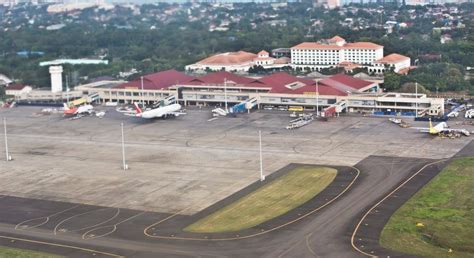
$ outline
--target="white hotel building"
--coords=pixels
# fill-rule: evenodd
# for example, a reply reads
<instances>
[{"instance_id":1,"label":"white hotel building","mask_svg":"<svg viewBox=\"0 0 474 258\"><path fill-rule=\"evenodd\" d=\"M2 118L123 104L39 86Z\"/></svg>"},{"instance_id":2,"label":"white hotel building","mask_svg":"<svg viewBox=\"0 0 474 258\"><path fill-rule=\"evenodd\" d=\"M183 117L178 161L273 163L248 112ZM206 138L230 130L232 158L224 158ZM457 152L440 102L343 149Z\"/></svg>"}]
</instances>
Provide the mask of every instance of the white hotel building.
<instances>
[{"instance_id":1,"label":"white hotel building","mask_svg":"<svg viewBox=\"0 0 474 258\"><path fill-rule=\"evenodd\" d=\"M337 66L344 62L358 64L369 67L374 65L375 61L383 58L383 46L368 42L362 42L348 43L342 38L338 36L333 37L333 38L319 42L304 42L291 48L291 63L293 68L296 68L316 70L324 68Z\"/></svg>"}]
</instances>

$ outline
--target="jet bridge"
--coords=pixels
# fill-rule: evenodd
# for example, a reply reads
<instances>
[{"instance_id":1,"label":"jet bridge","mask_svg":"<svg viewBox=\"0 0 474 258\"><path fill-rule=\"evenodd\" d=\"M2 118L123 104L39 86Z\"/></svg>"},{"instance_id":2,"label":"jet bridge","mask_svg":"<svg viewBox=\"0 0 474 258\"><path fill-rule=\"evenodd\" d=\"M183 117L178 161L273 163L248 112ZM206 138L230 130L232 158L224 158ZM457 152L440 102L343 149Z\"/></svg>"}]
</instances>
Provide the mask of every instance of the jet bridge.
<instances>
[{"instance_id":1,"label":"jet bridge","mask_svg":"<svg viewBox=\"0 0 474 258\"><path fill-rule=\"evenodd\" d=\"M323 110L322 115L324 117L329 117L342 112L343 111L347 108L347 102L346 100L342 100L337 102L336 103L331 105Z\"/></svg>"},{"instance_id":2,"label":"jet bridge","mask_svg":"<svg viewBox=\"0 0 474 258\"><path fill-rule=\"evenodd\" d=\"M258 100L257 97L253 97L231 107L230 112L231 113L241 113L246 111L246 109L249 113L249 110L253 108L258 104Z\"/></svg>"}]
</instances>

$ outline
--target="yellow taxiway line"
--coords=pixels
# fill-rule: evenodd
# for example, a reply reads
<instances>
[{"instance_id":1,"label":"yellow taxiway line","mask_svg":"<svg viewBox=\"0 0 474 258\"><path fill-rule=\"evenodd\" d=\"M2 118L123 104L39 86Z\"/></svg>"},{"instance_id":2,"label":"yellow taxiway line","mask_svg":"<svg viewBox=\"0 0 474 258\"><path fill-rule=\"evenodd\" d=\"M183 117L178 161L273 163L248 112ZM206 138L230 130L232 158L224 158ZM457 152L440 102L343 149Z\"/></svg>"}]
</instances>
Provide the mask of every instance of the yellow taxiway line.
<instances>
[{"instance_id":1,"label":"yellow taxiway line","mask_svg":"<svg viewBox=\"0 0 474 258\"><path fill-rule=\"evenodd\" d=\"M388 198L401 188L426 168L434 164L440 163L446 161L446 159L441 160L429 163L425 165L415 173L407 179L397 187L378 202L369 209L360 220L356 226L352 234L351 239L351 244L353 248L354 249L358 252L366 256L371 257L377 257L377 256L363 251L355 245L355 237L362 223L369 214L377 207Z\"/></svg>"},{"instance_id":2,"label":"yellow taxiway line","mask_svg":"<svg viewBox=\"0 0 474 258\"><path fill-rule=\"evenodd\" d=\"M162 236L157 236L149 234L147 231L151 228L175 216L179 215L179 212L171 215L168 217L153 224L149 226L144 229L144 234L149 237L153 238L162 239L182 240L203 241L224 241L237 240L249 238L254 237L268 233L289 225L301 220L306 217L322 209L335 201L347 191L354 183L360 175L360 170L355 167L349 167L357 171L357 174L346 188L336 196L324 204L299 217L295 219L290 221L267 230L263 230L260 232L244 236L240 236L225 238L214 238L210 239L205 237L204 238L186 237Z\"/></svg>"},{"instance_id":3,"label":"yellow taxiway line","mask_svg":"<svg viewBox=\"0 0 474 258\"><path fill-rule=\"evenodd\" d=\"M25 242L29 243L45 245L58 247L72 249L81 251L88 252L95 254L100 254L112 257L122 258L125 257L120 255L99 251L91 249L74 246L67 245L54 243L39 241L28 239L14 237L4 236L0 236L0 238L5 239L16 241Z\"/></svg>"}]
</instances>

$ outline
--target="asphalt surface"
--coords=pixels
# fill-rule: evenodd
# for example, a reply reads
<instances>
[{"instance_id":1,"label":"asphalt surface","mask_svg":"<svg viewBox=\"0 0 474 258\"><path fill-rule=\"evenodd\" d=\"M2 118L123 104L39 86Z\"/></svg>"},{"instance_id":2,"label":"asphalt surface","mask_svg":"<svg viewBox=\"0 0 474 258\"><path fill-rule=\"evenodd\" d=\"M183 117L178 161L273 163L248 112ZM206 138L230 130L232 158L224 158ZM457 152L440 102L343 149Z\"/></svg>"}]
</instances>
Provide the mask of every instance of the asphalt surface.
<instances>
[{"instance_id":1,"label":"asphalt surface","mask_svg":"<svg viewBox=\"0 0 474 258\"><path fill-rule=\"evenodd\" d=\"M273 235L273 231L296 224L304 219L317 216L317 212L338 199L353 185L359 175L356 169L348 167L333 167L338 170L338 174L332 183L314 198L303 205L281 216L250 229L231 233L201 234L183 232L179 229L217 210L285 174L301 164L291 164L270 175L262 182L258 181L223 200L192 216L186 216L179 214L170 214L104 207L7 196L0 196L0 232L1 245L38 250L73 257L112 257L116 256L149 257L159 254L168 257L175 255L182 256L193 256L192 252L180 251L181 246L189 246L181 241L177 242L178 238L193 242L200 241L193 247L200 249L203 243L216 240L226 240L224 246L241 246L235 241L265 235ZM156 248L149 244L166 241L174 244L167 248ZM225 255L231 254L226 251L218 254L209 253L204 256ZM242 250L238 249L233 254L238 255ZM175 249L171 248L178 243Z\"/></svg>"},{"instance_id":2,"label":"asphalt surface","mask_svg":"<svg viewBox=\"0 0 474 258\"><path fill-rule=\"evenodd\" d=\"M411 257L410 255L383 248L379 243L380 236L384 227L390 218L396 211L399 208L424 186L435 177L449 164L451 160L464 157L470 157L474 156L474 142L471 142L460 151L452 159L434 161L420 168L414 175L403 182L391 192L372 205L359 221L357 229L353 235L353 243L358 250L369 255L375 255L381 257Z\"/></svg>"},{"instance_id":3,"label":"asphalt surface","mask_svg":"<svg viewBox=\"0 0 474 258\"><path fill-rule=\"evenodd\" d=\"M141 121L126 121L127 159L132 169L125 173L121 170L119 122L124 118L112 112L106 119L87 118L73 121L65 121L53 115L36 117L29 116L31 109L0 110L9 120L9 143L15 162L0 162L0 245L34 249L74 257L224 257L352 257L365 256L351 246L351 237L359 221L372 206L426 164L452 156L467 143L466 138L447 140L420 134L415 130L401 129L382 118L369 118L350 116L324 123L315 122L294 132L284 129L289 120L287 114L257 112L230 119L206 120L210 115L208 110L196 110L190 115L173 120L145 123ZM209 213L260 184L254 183L259 166L257 130L264 131L264 149L265 171L272 172L267 182L280 172L273 172L292 163L356 166L346 171L361 171L356 181L340 177L327 190L308 203L259 227L232 236L195 235L201 239L183 239L191 236L178 231L183 225ZM474 147L472 143L457 155L472 155ZM294 222L284 227L277 227L289 221ZM265 233L256 235L255 231Z\"/></svg>"},{"instance_id":4,"label":"asphalt surface","mask_svg":"<svg viewBox=\"0 0 474 258\"><path fill-rule=\"evenodd\" d=\"M206 240L195 241L172 239L159 239L144 236L144 231L147 226L167 218L171 214L150 213L114 208L110 208L12 197L0 197L0 229L3 245L7 242L9 246L37 249L74 257L86 257L122 255L132 257L224 257L353 257L364 256L351 248L350 239L354 228L358 220L370 206L397 186L405 179L433 160L393 157L371 156L355 165L362 172L353 185L333 203L295 223L266 234L244 239L222 241ZM24 241L20 239L37 240L50 244L43 244Z\"/></svg>"}]
</instances>

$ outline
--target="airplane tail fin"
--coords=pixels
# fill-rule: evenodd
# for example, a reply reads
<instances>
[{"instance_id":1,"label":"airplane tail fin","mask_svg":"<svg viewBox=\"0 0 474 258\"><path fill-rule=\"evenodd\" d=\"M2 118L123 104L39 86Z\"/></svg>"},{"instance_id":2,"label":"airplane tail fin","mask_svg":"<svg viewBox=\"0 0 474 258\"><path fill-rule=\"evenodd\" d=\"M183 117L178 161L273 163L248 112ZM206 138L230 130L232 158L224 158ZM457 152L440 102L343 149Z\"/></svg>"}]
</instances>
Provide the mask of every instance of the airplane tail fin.
<instances>
[{"instance_id":1,"label":"airplane tail fin","mask_svg":"<svg viewBox=\"0 0 474 258\"><path fill-rule=\"evenodd\" d=\"M64 110L69 111L67 110L71 110L70 109L66 103L63 103Z\"/></svg>"},{"instance_id":2,"label":"airplane tail fin","mask_svg":"<svg viewBox=\"0 0 474 258\"><path fill-rule=\"evenodd\" d=\"M134 102L133 104L137 113L137 114L141 114L142 112L141 108L138 106L138 104Z\"/></svg>"},{"instance_id":3,"label":"airplane tail fin","mask_svg":"<svg viewBox=\"0 0 474 258\"><path fill-rule=\"evenodd\" d=\"M437 129L438 128L433 127L433 125L431 119L429 121L429 133L431 134L435 134L439 133Z\"/></svg>"}]
</instances>

